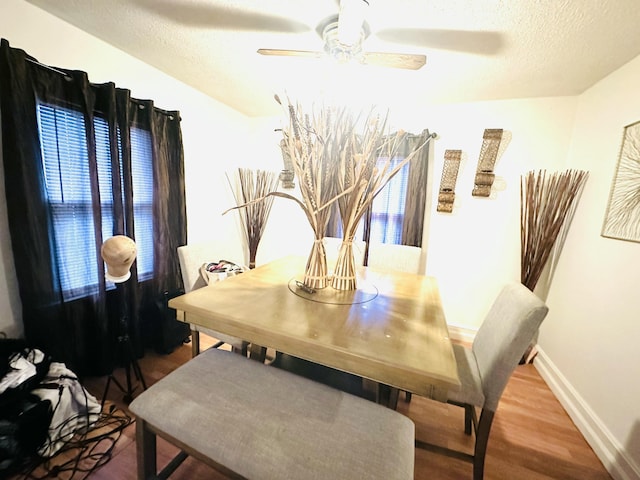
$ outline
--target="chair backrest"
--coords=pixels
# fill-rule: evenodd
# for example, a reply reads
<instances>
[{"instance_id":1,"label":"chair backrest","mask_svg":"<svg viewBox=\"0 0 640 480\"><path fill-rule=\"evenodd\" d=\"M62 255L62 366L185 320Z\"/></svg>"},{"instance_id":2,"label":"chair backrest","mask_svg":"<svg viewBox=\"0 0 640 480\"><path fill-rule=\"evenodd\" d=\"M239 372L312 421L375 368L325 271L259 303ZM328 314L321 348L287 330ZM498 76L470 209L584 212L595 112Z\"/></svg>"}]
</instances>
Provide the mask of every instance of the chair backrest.
<instances>
[{"instance_id":1,"label":"chair backrest","mask_svg":"<svg viewBox=\"0 0 640 480\"><path fill-rule=\"evenodd\" d=\"M222 250L223 248L219 242L212 241L194 244L190 244L178 247L177 250L184 287L185 292L206 286L206 282L202 277L200 273L200 269L204 263L218 261L222 259L227 260L242 265L242 262L239 262L233 258L228 258Z\"/></svg>"},{"instance_id":2,"label":"chair backrest","mask_svg":"<svg viewBox=\"0 0 640 480\"><path fill-rule=\"evenodd\" d=\"M475 337L472 348L480 372L485 400L484 408L495 411L503 391L510 377L526 350L547 313L548 309L544 302L526 287L519 283L510 283L503 288L494 302Z\"/></svg>"},{"instance_id":3,"label":"chair backrest","mask_svg":"<svg viewBox=\"0 0 640 480\"><path fill-rule=\"evenodd\" d=\"M387 244L375 242L370 242L369 247L368 262L368 266L381 269L399 271L409 273L419 273L420 270L422 249L420 247L394 244Z\"/></svg>"}]
</instances>

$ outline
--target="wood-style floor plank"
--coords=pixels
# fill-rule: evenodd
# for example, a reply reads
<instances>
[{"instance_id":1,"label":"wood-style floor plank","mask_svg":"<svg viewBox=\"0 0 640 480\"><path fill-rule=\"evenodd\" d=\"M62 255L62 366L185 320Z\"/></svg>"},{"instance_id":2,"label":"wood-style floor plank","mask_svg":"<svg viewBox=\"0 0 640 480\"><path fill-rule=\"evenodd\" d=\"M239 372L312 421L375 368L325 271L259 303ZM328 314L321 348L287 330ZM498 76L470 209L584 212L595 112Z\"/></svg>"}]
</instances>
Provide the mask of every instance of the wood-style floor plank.
<instances>
[{"instance_id":1,"label":"wood-style floor plank","mask_svg":"<svg viewBox=\"0 0 640 480\"><path fill-rule=\"evenodd\" d=\"M517 368L506 389L495 417L490 437L485 468L485 479L490 480L611 480L610 476L532 365L522 365ZM450 447L472 451L473 439L463 434L463 409L415 396L407 404L402 396L397 409L415 422L417 438ZM134 480L136 476L135 425L131 424L118 441L112 459L89 477L93 480ZM415 479L459 480L472 478L472 469L470 464L430 452L416 449ZM151 385L190 358L191 345L183 345L169 355L159 355L150 351L139 363L147 384ZM188 458L170 478L178 480L225 480L224 476L192 458ZM159 438L158 445L159 466L164 465L178 450ZM85 388L99 399L102 397L106 378L93 378L85 380ZM118 388L113 386L109 389L107 401L129 413ZM203 348L212 340L202 334ZM60 479L71 478L60 475Z\"/></svg>"}]
</instances>

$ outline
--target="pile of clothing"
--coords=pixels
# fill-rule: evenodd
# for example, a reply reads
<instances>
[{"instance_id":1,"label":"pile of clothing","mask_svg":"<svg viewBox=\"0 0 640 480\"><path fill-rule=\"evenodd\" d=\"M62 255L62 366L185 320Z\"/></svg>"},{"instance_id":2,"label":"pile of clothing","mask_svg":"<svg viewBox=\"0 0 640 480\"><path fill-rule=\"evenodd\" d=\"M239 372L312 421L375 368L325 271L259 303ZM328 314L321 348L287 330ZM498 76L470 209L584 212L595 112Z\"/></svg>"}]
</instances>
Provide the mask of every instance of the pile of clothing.
<instances>
[{"instance_id":1,"label":"pile of clothing","mask_svg":"<svg viewBox=\"0 0 640 480\"><path fill-rule=\"evenodd\" d=\"M23 340L0 338L0 478L19 471L35 459L51 457L77 433L88 430L100 417L101 404L81 386L76 375L62 363L55 362L40 350L28 347Z\"/></svg>"}]
</instances>

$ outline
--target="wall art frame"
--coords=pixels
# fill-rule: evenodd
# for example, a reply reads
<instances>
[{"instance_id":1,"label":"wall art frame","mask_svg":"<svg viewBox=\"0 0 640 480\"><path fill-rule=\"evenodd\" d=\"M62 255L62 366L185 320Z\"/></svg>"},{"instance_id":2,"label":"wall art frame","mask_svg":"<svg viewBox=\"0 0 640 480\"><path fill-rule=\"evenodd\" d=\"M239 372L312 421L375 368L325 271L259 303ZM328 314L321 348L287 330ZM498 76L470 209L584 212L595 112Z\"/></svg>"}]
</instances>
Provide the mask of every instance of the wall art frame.
<instances>
[{"instance_id":1,"label":"wall art frame","mask_svg":"<svg viewBox=\"0 0 640 480\"><path fill-rule=\"evenodd\" d=\"M606 211L601 235L605 237L636 242L640 242L640 120L624 127L623 137Z\"/></svg>"}]
</instances>

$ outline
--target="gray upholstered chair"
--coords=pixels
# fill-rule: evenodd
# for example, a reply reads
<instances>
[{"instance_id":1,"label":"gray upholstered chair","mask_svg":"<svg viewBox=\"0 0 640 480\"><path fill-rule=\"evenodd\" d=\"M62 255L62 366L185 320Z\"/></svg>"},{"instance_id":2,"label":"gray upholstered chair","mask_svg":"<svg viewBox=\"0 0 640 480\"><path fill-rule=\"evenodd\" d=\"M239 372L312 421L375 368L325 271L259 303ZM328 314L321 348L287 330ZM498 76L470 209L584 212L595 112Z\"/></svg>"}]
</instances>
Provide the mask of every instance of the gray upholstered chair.
<instances>
[{"instance_id":1,"label":"gray upholstered chair","mask_svg":"<svg viewBox=\"0 0 640 480\"><path fill-rule=\"evenodd\" d=\"M505 286L496 299L476 335L471 348L453 345L461 384L461 390L449 392L448 402L463 407L465 411L465 433L470 436L473 428L476 437L473 455L430 444L416 439L416 447L433 451L471 462L473 466L473 479L478 480L483 479L485 456L492 422L502 394L510 378L548 311L548 306L526 287L519 283L513 283ZM476 407L481 409L480 419L477 418Z\"/></svg>"},{"instance_id":2,"label":"gray upholstered chair","mask_svg":"<svg viewBox=\"0 0 640 480\"><path fill-rule=\"evenodd\" d=\"M180 246L177 250L183 281L185 293L207 285L201 274L201 269L202 265L208 262L216 261L223 259L240 264L232 258L220 257L219 244L212 242L205 242L196 244ZM233 351L246 356L248 346L248 342L238 338L222 334L206 328L191 324L192 342L192 355L194 357L200 353L200 341L199 336L201 332L218 340L214 346L217 348L225 343L231 346Z\"/></svg>"}]
</instances>

